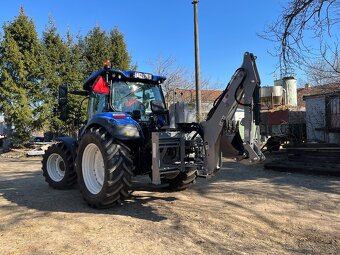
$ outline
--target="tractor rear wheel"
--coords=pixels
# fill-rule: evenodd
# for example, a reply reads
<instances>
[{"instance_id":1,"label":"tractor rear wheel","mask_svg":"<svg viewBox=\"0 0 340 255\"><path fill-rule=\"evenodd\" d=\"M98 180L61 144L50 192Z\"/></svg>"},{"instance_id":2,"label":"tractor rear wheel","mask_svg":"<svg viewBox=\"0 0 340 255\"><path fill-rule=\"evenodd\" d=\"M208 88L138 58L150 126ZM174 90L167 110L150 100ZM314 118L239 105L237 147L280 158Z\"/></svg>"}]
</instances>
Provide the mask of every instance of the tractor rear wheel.
<instances>
[{"instance_id":1,"label":"tractor rear wheel","mask_svg":"<svg viewBox=\"0 0 340 255\"><path fill-rule=\"evenodd\" d=\"M73 157L71 152L68 148L64 143L58 143L50 146L45 152L42 162L42 166L43 176L45 177L45 181L52 187L56 189L64 189L71 188L75 184L77 179L76 174L74 167Z\"/></svg>"},{"instance_id":2,"label":"tractor rear wheel","mask_svg":"<svg viewBox=\"0 0 340 255\"><path fill-rule=\"evenodd\" d=\"M174 191L179 191L184 190L188 188L194 183L195 183L197 175L197 171L195 170L191 170L187 172L180 172L176 177L172 178L168 178L166 177L162 178L162 182L164 183L168 183L169 184L169 188Z\"/></svg>"},{"instance_id":3,"label":"tractor rear wheel","mask_svg":"<svg viewBox=\"0 0 340 255\"><path fill-rule=\"evenodd\" d=\"M116 202L124 199L128 196L128 192L131 186L131 180L133 173L133 162L129 148L121 142L117 141L103 128L91 128L82 138L79 145L77 159L77 172L79 187L84 199L91 207L98 208L108 208L113 206Z\"/></svg>"}]
</instances>

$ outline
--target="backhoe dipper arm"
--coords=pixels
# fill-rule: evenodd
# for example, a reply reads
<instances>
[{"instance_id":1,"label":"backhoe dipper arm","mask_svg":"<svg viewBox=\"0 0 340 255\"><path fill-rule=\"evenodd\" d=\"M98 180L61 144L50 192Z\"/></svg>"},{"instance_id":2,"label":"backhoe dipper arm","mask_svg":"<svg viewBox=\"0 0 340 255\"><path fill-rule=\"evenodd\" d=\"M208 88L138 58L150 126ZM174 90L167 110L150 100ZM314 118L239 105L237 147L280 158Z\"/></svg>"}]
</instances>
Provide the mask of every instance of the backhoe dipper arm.
<instances>
[{"instance_id":1,"label":"backhoe dipper arm","mask_svg":"<svg viewBox=\"0 0 340 255\"><path fill-rule=\"evenodd\" d=\"M243 158L247 158L251 161L256 161L263 160L264 156L260 150L256 140L254 139L255 133L253 128L258 126L261 118L259 118L260 112L259 99L260 79L255 60L255 56L251 53L245 52L242 66L236 71L224 92L218 99L215 105L209 113L206 121L200 123L203 130L204 138L204 144L206 156L203 174L211 174L219 168L221 163L221 151L224 156L233 152L235 156L241 152L236 150L231 145L231 141L234 137L235 133L235 127L233 118L237 108L241 105L244 109L244 118L242 122L244 129L244 136L243 147L241 153ZM257 134L259 138L259 129L256 128Z\"/></svg>"}]
</instances>

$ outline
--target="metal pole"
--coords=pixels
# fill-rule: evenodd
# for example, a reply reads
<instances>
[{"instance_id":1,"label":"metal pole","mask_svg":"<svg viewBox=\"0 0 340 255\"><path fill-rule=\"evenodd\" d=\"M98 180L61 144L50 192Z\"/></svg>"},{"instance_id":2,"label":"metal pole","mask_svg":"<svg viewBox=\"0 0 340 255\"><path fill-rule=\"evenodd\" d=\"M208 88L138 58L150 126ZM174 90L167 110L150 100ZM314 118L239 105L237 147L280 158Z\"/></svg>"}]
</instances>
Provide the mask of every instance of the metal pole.
<instances>
[{"instance_id":1,"label":"metal pole","mask_svg":"<svg viewBox=\"0 0 340 255\"><path fill-rule=\"evenodd\" d=\"M200 122L201 118L201 100L200 79L200 63L199 46L198 37L199 39L198 24L198 4L199 0L193 0L192 4L194 5L194 32L195 52L195 75L196 95L196 114L197 122Z\"/></svg>"}]
</instances>

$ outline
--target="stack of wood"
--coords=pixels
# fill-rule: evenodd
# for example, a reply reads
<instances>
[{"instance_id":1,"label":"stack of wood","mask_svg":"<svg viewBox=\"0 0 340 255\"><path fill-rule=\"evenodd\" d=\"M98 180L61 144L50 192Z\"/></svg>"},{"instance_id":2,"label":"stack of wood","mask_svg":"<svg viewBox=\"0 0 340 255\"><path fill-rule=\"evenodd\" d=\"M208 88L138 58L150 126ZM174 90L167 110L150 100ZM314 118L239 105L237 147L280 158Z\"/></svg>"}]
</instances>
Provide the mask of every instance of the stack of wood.
<instances>
[{"instance_id":1,"label":"stack of wood","mask_svg":"<svg viewBox=\"0 0 340 255\"><path fill-rule=\"evenodd\" d=\"M265 164L265 168L279 171L296 172L317 174L324 175L340 176L340 146L336 144L304 144L297 147L286 147L286 158L283 160L276 160Z\"/></svg>"},{"instance_id":2,"label":"stack of wood","mask_svg":"<svg viewBox=\"0 0 340 255\"><path fill-rule=\"evenodd\" d=\"M26 152L26 155L29 156L37 156L44 155L45 151L51 144L54 144L51 142L36 142L31 145L32 149Z\"/></svg>"}]
</instances>

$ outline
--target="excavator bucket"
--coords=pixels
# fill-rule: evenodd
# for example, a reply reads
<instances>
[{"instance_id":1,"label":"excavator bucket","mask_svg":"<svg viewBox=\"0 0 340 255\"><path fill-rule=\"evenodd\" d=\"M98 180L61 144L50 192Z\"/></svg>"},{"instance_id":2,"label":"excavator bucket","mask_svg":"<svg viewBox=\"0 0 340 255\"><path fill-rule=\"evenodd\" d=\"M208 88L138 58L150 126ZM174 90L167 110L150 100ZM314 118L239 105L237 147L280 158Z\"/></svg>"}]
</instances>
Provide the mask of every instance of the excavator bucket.
<instances>
[{"instance_id":1,"label":"excavator bucket","mask_svg":"<svg viewBox=\"0 0 340 255\"><path fill-rule=\"evenodd\" d=\"M226 158L239 159L243 156L244 152L243 141L241 137L239 132L238 131L235 133L230 135L224 134L222 134L221 139L221 146L222 156Z\"/></svg>"}]
</instances>

